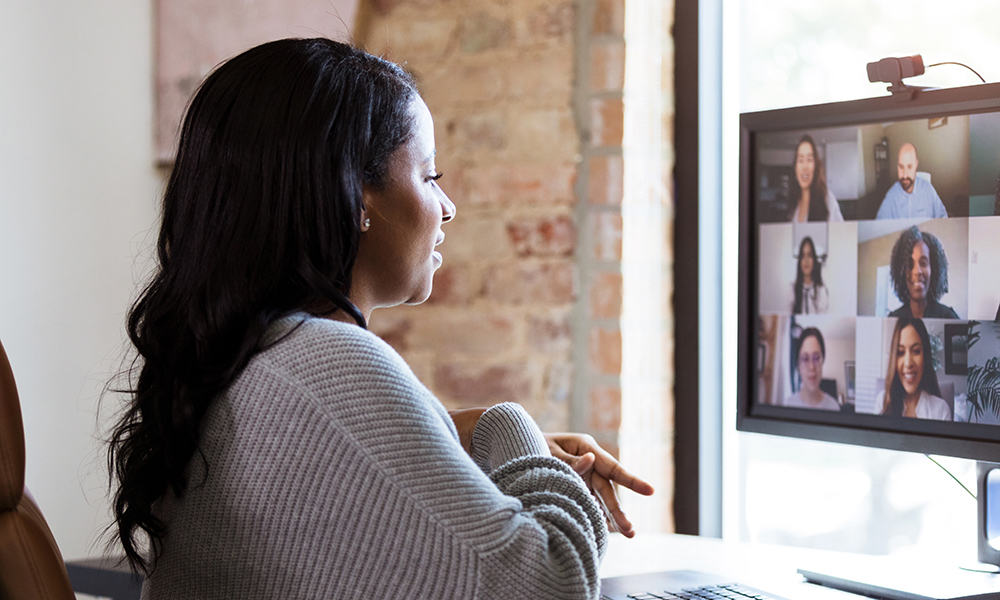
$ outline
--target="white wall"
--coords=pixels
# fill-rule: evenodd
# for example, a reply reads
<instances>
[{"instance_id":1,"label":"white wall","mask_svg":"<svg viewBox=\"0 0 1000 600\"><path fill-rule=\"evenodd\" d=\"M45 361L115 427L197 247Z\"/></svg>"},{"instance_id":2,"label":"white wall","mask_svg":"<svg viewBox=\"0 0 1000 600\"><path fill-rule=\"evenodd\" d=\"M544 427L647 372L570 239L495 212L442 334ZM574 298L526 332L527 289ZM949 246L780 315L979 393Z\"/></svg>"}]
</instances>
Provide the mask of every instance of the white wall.
<instances>
[{"instance_id":1,"label":"white wall","mask_svg":"<svg viewBox=\"0 0 1000 600\"><path fill-rule=\"evenodd\" d=\"M124 350L123 323L125 311L147 268L161 182L152 162L152 25L150 0L5 0L0 6L0 337L11 361L20 393L27 444L27 483L40 505L67 560L99 553L98 534L108 522L103 446L97 440L106 430L106 422L98 422L96 406L104 384L120 363Z\"/></svg>"},{"instance_id":2,"label":"white wall","mask_svg":"<svg viewBox=\"0 0 1000 600\"><path fill-rule=\"evenodd\" d=\"M1000 270L1000 244L993 243L1000 238L1000 217L980 217L969 219L969 269L968 280L969 318L984 321L994 320L1000 304L1000 283L997 279L997 274Z\"/></svg>"}]
</instances>

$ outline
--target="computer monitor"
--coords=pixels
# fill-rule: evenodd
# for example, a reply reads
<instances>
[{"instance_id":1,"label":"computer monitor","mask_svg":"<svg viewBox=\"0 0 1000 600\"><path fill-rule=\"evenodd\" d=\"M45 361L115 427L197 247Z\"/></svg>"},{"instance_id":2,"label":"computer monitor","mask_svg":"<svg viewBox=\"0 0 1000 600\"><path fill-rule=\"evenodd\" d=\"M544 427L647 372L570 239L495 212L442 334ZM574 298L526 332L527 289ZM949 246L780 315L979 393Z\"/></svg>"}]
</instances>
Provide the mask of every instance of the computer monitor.
<instances>
[{"instance_id":1,"label":"computer monitor","mask_svg":"<svg viewBox=\"0 0 1000 600\"><path fill-rule=\"evenodd\" d=\"M1000 464L1000 83L960 88L923 91L905 99L893 96L741 114L737 426L739 430L931 454L941 454Z\"/></svg>"}]
</instances>

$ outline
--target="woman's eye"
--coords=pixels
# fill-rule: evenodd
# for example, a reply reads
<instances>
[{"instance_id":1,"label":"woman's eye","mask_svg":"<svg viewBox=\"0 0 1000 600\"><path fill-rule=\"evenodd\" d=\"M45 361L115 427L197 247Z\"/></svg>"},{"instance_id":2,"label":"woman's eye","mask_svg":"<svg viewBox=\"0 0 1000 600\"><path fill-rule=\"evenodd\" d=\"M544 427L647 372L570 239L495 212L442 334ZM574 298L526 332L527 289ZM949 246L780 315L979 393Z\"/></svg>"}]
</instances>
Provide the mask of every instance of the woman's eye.
<instances>
[{"instance_id":1,"label":"woman's eye","mask_svg":"<svg viewBox=\"0 0 1000 600\"><path fill-rule=\"evenodd\" d=\"M432 181L436 181L440 179L443 175L444 174L439 172L439 173L434 174L429 176L428 179Z\"/></svg>"}]
</instances>

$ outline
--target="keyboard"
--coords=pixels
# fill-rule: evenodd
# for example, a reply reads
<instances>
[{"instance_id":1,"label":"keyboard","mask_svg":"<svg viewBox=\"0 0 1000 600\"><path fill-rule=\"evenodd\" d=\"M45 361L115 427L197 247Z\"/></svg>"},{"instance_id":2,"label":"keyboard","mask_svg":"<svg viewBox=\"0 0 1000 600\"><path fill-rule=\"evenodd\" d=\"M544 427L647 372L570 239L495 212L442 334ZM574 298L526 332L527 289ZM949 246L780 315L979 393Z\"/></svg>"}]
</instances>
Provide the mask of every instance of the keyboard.
<instances>
[{"instance_id":1,"label":"keyboard","mask_svg":"<svg viewBox=\"0 0 1000 600\"><path fill-rule=\"evenodd\" d=\"M603 580L601 600L784 600L781 598L743 584L728 582L722 577L689 571L672 571L629 576Z\"/></svg>"},{"instance_id":2,"label":"keyboard","mask_svg":"<svg viewBox=\"0 0 1000 600\"><path fill-rule=\"evenodd\" d=\"M657 593L647 592L627 595L627 598L635 600L776 600L775 598L757 590L737 584L724 584L722 585L712 585L695 588L685 589L678 592L661 592ZM601 600L613 600L610 596L601 595Z\"/></svg>"}]
</instances>

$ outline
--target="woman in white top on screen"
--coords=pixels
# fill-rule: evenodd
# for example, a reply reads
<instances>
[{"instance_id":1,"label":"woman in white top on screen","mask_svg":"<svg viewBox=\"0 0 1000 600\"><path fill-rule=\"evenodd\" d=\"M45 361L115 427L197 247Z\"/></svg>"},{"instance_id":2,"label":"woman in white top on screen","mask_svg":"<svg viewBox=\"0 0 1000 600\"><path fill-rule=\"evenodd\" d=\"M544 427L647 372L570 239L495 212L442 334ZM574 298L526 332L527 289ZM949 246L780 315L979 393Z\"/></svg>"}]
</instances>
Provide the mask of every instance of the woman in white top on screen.
<instances>
[{"instance_id":1,"label":"woman in white top on screen","mask_svg":"<svg viewBox=\"0 0 1000 600\"><path fill-rule=\"evenodd\" d=\"M815 143L810 135L804 135L797 145L794 166L795 175L789 191L790 199L793 203L789 217L792 222L823 221L844 221L837 199L827 185L824 166L817 153Z\"/></svg>"},{"instance_id":2,"label":"woman in white top on screen","mask_svg":"<svg viewBox=\"0 0 1000 600\"><path fill-rule=\"evenodd\" d=\"M792 314L821 314L827 312L829 305L829 294L827 289L823 284L821 272L821 264L817 259L814 242L807 236L801 240L798 256L796 279L793 285L792 308Z\"/></svg>"},{"instance_id":3,"label":"woman in white top on screen","mask_svg":"<svg viewBox=\"0 0 1000 600\"><path fill-rule=\"evenodd\" d=\"M937 377L932 365L929 336L922 320L910 317L900 317L896 324L890 348L891 353L886 378L885 390L880 391L876 399L876 413L891 416L952 421L952 412L946 401L941 398Z\"/></svg>"},{"instance_id":4,"label":"woman in white top on screen","mask_svg":"<svg viewBox=\"0 0 1000 600\"><path fill-rule=\"evenodd\" d=\"M801 380L801 386L798 392L794 393L785 400L783 405L789 407L806 408L822 410L840 411L840 406L836 399L820 389L822 378L823 365L825 361L825 345L821 332L816 328L811 327L803 330L797 344L798 370Z\"/></svg>"}]
</instances>

